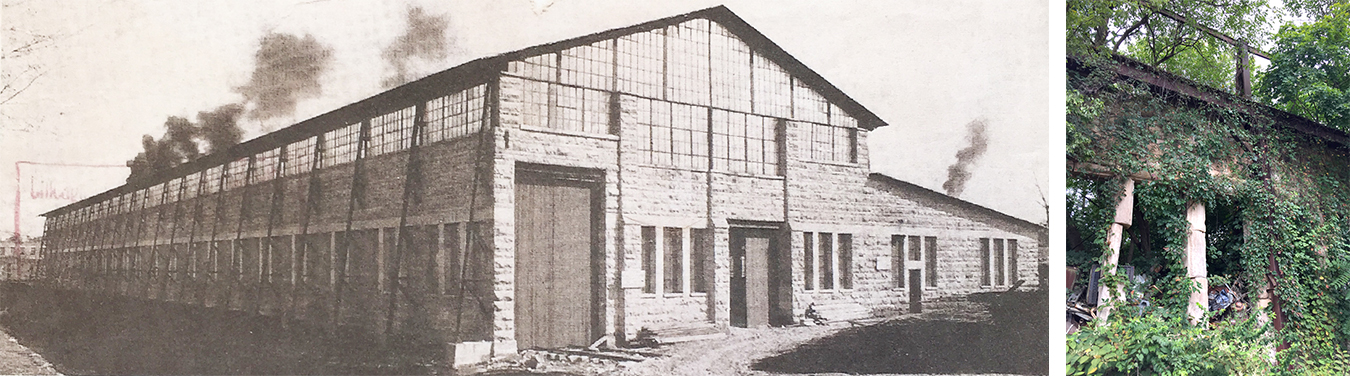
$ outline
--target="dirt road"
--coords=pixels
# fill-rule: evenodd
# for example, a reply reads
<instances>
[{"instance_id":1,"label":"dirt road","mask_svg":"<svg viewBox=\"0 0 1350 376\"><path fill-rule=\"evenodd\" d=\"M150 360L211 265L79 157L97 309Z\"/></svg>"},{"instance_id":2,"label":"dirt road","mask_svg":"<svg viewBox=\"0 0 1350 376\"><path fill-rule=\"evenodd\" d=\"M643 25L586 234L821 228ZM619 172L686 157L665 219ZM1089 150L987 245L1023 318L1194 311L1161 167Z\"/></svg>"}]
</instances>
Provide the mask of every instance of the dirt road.
<instances>
[{"instance_id":1,"label":"dirt road","mask_svg":"<svg viewBox=\"0 0 1350 376\"><path fill-rule=\"evenodd\" d=\"M47 361L27 347L19 343L4 331L4 328L0 327L0 374L9 375L59 375Z\"/></svg>"}]
</instances>

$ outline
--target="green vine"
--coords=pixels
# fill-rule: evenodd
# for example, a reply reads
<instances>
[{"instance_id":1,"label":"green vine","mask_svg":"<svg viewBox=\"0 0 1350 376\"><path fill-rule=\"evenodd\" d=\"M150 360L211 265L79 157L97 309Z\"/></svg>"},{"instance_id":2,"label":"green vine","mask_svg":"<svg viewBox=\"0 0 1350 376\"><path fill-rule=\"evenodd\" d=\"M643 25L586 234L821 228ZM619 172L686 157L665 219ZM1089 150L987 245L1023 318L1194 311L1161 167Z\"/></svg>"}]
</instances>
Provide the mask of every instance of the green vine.
<instances>
[{"instance_id":1,"label":"green vine","mask_svg":"<svg viewBox=\"0 0 1350 376\"><path fill-rule=\"evenodd\" d=\"M1152 279L1152 311L1113 315L1110 323L1096 323L1069 337L1070 371L1087 374L1119 372L1153 374L1242 373L1347 374L1346 352L1350 337L1350 170L1346 148L1294 129L1268 108L1239 100L1230 105L1207 102L1116 76L1114 68L1123 62L1105 54L1085 53L1075 59L1080 68L1068 70L1066 157L1078 166L1095 166L1095 170L1071 172L1067 201L1071 239L1068 258L1070 266L1101 265L1122 177L1145 174L1151 178L1135 183L1135 227L1127 235L1128 262ZM1276 357L1279 367L1261 368L1248 361L1268 359L1264 349L1241 345L1266 330L1256 322L1240 321L1207 330L1184 322L1185 303L1196 285L1186 277L1182 261L1189 224L1184 215L1192 202L1215 208L1216 218L1228 221L1211 224L1210 263L1228 274L1217 279L1243 285L1253 301L1267 287L1279 301L1285 325L1276 336L1260 336L1290 346ZM1197 352L1228 358L1235 367L1189 358ZM1135 353L1119 354L1106 350L1114 346ZM1123 285L1122 278L1105 278L1104 283ZM1157 329L1183 331L1163 336Z\"/></svg>"}]
</instances>

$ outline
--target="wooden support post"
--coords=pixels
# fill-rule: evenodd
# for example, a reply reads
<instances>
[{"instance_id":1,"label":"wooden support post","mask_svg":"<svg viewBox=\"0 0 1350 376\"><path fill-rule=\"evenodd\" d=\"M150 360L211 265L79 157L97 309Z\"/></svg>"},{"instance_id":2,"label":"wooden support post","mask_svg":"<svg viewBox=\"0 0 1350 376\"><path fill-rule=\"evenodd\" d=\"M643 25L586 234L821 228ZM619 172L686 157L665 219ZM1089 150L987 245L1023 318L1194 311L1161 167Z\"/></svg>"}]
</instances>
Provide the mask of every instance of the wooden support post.
<instances>
[{"instance_id":1,"label":"wooden support post","mask_svg":"<svg viewBox=\"0 0 1350 376\"><path fill-rule=\"evenodd\" d=\"M297 256L292 258L305 265L297 269L299 275L293 275L294 279L306 295L307 302L314 300L314 296L318 289L311 288L312 282L308 279L309 269L306 260L311 257L310 252L311 245L308 231L312 217L321 209L317 201L321 196L321 181L317 172L322 165L325 136L321 133L314 138L315 142L313 146L309 169L306 174L307 180L305 199L305 208L302 214L300 235L298 241L292 242L299 247L293 246L292 252ZM291 310L295 310L293 297ZM329 250L330 254L332 249L330 240Z\"/></svg>"},{"instance_id":2,"label":"wooden support post","mask_svg":"<svg viewBox=\"0 0 1350 376\"><path fill-rule=\"evenodd\" d=\"M452 343L461 343L463 339L462 327L464 306L467 299L467 289L466 282L470 262L474 262L474 247L484 246L485 242L480 237L482 230L476 221L478 188L486 180L490 187L495 176L495 131L500 123L496 106L500 103L500 76L487 83L484 103L478 136L476 143L470 194L468 214L464 227L463 247L460 252L458 273L459 277L458 301L456 305L454 335ZM492 259L494 249L486 248L488 260ZM493 275L492 271L485 271L481 274ZM491 286L492 282L488 280L487 285ZM476 295L475 302L481 304L478 300ZM485 192L491 195L490 189ZM486 320L494 320L487 316ZM490 261L486 266L491 267ZM492 228L489 222L488 229Z\"/></svg>"},{"instance_id":3,"label":"wooden support post","mask_svg":"<svg viewBox=\"0 0 1350 376\"><path fill-rule=\"evenodd\" d=\"M260 244L260 258L262 267L260 269L263 273L263 282L257 285L256 299L260 300L259 311L263 308L261 302L264 296L273 297L273 310L281 310L283 304L278 304L277 299L283 299L283 294L278 291L276 264L280 261L275 259L274 246L275 248L274 229L282 214L282 208L284 204L284 192L283 171L285 167L287 146L283 145L278 151L276 156L278 160L272 164L271 188L264 240ZM281 314L283 326L289 318L283 310Z\"/></svg>"},{"instance_id":4,"label":"wooden support post","mask_svg":"<svg viewBox=\"0 0 1350 376\"><path fill-rule=\"evenodd\" d=\"M1134 180L1127 177L1123 183L1121 192L1116 207L1114 218L1108 233L1108 252L1101 271L1102 276L1116 273L1123 234L1132 224ZM1109 319L1110 307L1106 304L1114 297L1122 296L1120 289L1105 285L1099 285L1099 317L1103 320Z\"/></svg>"},{"instance_id":5,"label":"wooden support post","mask_svg":"<svg viewBox=\"0 0 1350 376\"><path fill-rule=\"evenodd\" d=\"M212 306L216 306L220 305L220 295L219 288L221 284L220 271L220 248L218 244L218 235L220 220L223 216L223 206L225 194L225 183L228 170L228 162L219 166L220 171L218 175L214 192L215 197L214 216L211 222L212 223L210 239L208 246L208 256L211 261L211 268L210 277L208 283L211 294L216 297L212 301Z\"/></svg>"},{"instance_id":6,"label":"wooden support post","mask_svg":"<svg viewBox=\"0 0 1350 376\"><path fill-rule=\"evenodd\" d=\"M419 151L422 141L425 123L425 102L419 102L414 107L414 119L409 142L409 151L405 163L404 179L399 224L396 230L395 242L390 260L390 285L385 330L386 336L392 336L397 309L397 303L398 295L403 288L401 279L402 261L402 256L408 245L407 220L413 201L420 202L421 183L422 181ZM406 299L413 303L411 297L403 290Z\"/></svg>"},{"instance_id":7,"label":"wooden support post","mask_svg":"<svg viewBox=\"0 0 1350 376\"><path fill-rule=\"evenodd\" d=\"M248 156L245 169L244 184L239 188L240 194L240 208L237 213L236 230L234 239L231 243L231 265L232 269L238 269L234 273L230 273L236 278L228 284L230 287L227 294L227 302L231 301L235 290L237 289L242 290L240 285L245 281L247 276L243 276L243 257L241 247L242 228L246 218L250 212L248 204L250 196L249 191L252 186L253 174L255 164L256 156ZM241 301L240 307L247 307L249 302ZM239 259L238 265L233 261L237 258ZM240 299L246 300L247 296ZM237 268L233 267L236 265L240 266Z\"/></svg>"},{"instance_id":8,"label":"wooden support post","mask_svg":"<svg viewBox=\"0 0 1350 376\"><path fill-rule=\"evenodd\" d=\"M1249 67L1250 63L1249 54L1249 48L1245 42L1241 42L1235 45L1237 51L1235 61L1236 66L1235 75L1236 84L1234 88L1235 93L1245 99L1250 99L1252 94L1251 73Z\"/></svg>"},{"instance_id":9,"label":"wooden support post","mask_svg":"<svg viewBox=\"0 0 1350 376\"><path fill-rule=\"evenodd\" d=\"M181 299L182 287L181 275L182 261L180 248L176 245L178 230L180 226L180 216L183 211L183 203L187 180L185 177L178 179L180 183L175 196L174 209L169 240L169 257L167 261L167 278L163 279L161 290L165 297L165 301ZM178 291L178 296L174 296L168 292L176 288Z\"/></svg>"},{"instance_id":10,"label":"wooden support post","mask_svg":"<svg viewBox=\"0 0 1350 376\"><path fill-rule=\"evenodd\" d=\"M364 191L363 176L364 170L363 166L365 157L370 139L369 131L370 127L370 120L365 120L360 123L358 134L358 141L353 164L353 173L349 191L349 198L341 247L333 246L336 263L332 266L335 270L333 284L332 321L329 334L336 335L337 328L341 321L340 317L343 290L345 285L346 269L355 209L358 201L358 195L362 195Z\"/></svg>"},{"instance_id":11,"label":"wooden support post","mask_svg":"<svg viewBox=\"0 0 1350 376\"><path fill-rule=\"evenodd\" d=\"M1193 201L1187 205L1186 216L1189 226L1187 233L1187 241L1183 261L1188 279L1197 285L1198 289L1191 291L1187 304L1187 311L1192 323L1202 323L1203 318L1208 309L1208 294L1206 246L1205 208L1203 202Z\"/></svg>"}]
</instances>

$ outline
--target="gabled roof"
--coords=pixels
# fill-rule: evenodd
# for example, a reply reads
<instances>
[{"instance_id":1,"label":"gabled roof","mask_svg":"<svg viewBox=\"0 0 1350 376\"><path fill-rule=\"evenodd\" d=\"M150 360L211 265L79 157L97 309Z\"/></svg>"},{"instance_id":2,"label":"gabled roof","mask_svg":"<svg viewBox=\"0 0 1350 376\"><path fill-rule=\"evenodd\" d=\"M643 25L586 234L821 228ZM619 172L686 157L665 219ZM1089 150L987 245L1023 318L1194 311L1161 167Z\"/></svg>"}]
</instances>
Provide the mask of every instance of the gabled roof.
<instances>
[{"instance_id":1,"label":"gabled roof","mask_svg":"<svg viewBox=\"0 0 1350 376\"><path fill-rule=\"evenodd\" d=\"M860 127L869 130L888 125L876 115L799 61L723 5L542 45L534 46L489 57L479 58L380 93L373 96L236 145L224 151L210 154L159 173L157 177L123 185L74 203L46 212L43 216L59 214L226 163L263 152L379 115L401 105L434 99L446 93L484 83L506 69L507 63L544 53L555 52L600 41L677 24L694 19L707 19L718 23L741 39L755 52L767 57L809 87L856 119Z\"/></svg>"},{"instance_id":2,"label":"gabled roof","mask_svg":"<svg viewBox=\"0 0 1350 376\"><path fill-rule=\"evenodd\" d=\"M984 223L996 228L1038 240L1048 228L983 206L938 192L879 173L869 173L869 180L895 189L904 193L903 197L914 201L924 206L958 215L964 218Z\"/></svg>"}]
</instances>

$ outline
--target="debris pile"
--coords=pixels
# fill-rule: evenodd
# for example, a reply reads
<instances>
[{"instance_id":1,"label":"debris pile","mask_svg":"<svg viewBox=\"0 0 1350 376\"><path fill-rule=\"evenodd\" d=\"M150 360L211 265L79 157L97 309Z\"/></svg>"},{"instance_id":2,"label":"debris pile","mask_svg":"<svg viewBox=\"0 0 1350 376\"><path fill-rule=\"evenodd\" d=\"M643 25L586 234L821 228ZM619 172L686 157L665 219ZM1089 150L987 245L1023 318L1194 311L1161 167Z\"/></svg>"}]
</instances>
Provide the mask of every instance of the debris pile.
<instances>
[{"instance_id":1,"label":"debris pile","mask_svg":"<svg viewBox=\"0 0 1350 376\"><path fill-rule=\"evenodd\" d=\"M1079 276L1076 268L1069 268L1068 275L1069 292L1066 302L1066 321L1067 333L1073 333L1098 316L1098 285L1099 271L1094 267L1085 280L1077 280ZM1250 312L1251 305L1240 280L1229 281L1221 276L1211 277L1214 284L1210 286L1207 292L1208 298L1209 322L1213 323L1232 319ZM1119 272L1127 276L1127 285L1124 291L1125 301L1116 304L1117 312L1143 315L1151 306L1150 297L1159 292L1157 287L1153 286L1145 275L1134 273L1134 268L1122 265Z\"/></svg>"},{"instance_id":2,"label":"debris pile","mask_svg":"<svg viewBox=\"0 0 1350 376\"><path fill-rule=\"evenodd\" d=\"M539 348L523 350L516 356L499 359L485 365L480 369L469 370L469 375L481 372L494 374L515 372L536 373L559 373L589 375L616 373L626 365L659 357L659 353L630 349L569 347L544 349Z\"/></svg>"}]
</instances>

